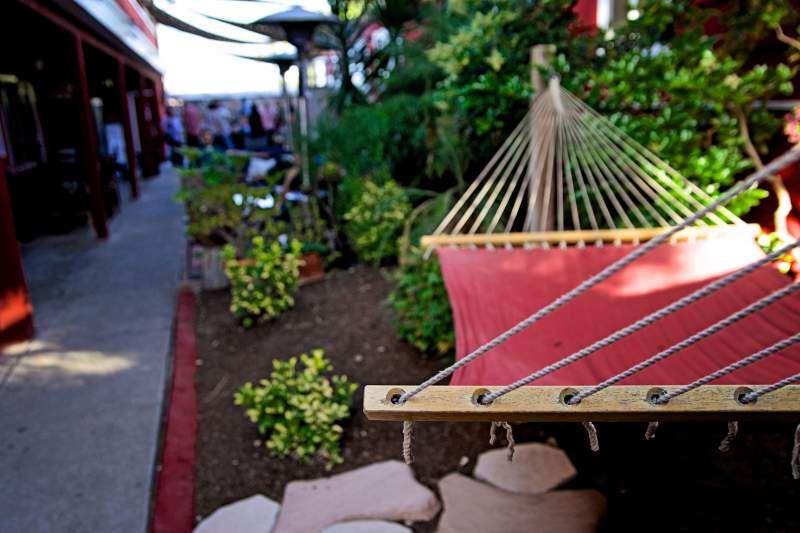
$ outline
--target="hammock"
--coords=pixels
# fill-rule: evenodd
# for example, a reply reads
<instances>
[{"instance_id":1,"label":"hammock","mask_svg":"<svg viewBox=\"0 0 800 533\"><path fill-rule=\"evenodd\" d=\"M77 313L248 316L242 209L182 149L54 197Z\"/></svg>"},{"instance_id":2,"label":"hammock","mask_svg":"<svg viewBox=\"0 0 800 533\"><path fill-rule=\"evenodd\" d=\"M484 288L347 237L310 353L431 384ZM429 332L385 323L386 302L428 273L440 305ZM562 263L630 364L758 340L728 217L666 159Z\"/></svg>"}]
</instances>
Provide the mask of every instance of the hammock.
<instances>
[{"instance_id":1,"label":"hammock","mask_svg":"<svg viewBox=\"0 0 800 533\"><path fill-rule=\"evenodd\" d=\"M800 245L794 242L767 256L753 243L758 227L746 224L724 207L725 203L800 157L800 151L789 152L714 199L560 86L556 79L533 99L529 112L423 245L437 251L455 319L457 362L418 386L367 386L363 405L368 418L404 421L404 454L409 461L412 420L491 420L492 430L508 421L581 421L588 429L593 450L598 446L593 421L649 421L648 437L658 420L790 418L800 414L800 341L800 286L777 273L769 262ZM451 375L451 386L433 386ZM727 444L738 427L731 421Z\"/></svg>"}]
</instances>

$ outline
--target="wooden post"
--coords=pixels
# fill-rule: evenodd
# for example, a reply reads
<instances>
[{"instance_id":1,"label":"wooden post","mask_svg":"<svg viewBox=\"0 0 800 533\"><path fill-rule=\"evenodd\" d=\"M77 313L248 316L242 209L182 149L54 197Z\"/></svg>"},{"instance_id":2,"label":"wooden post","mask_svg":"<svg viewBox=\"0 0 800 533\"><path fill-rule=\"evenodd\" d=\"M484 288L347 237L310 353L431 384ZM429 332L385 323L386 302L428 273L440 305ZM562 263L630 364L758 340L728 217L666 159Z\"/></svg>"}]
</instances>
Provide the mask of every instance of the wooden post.
<instances>
[{"instance_id":1,"label":"wooden post","mask_svg":"<svg viewBox=\"0 0 800 533\"><path fill-rule=\"evenodd\" d=\"M0 347L15 342L26 340L33 336L33 309L29 298L28 289L24 275L20 251L13 222L11 200L7 189L5 173L6 161L3 146L2 131L0 131Z\"/></svg>"},{"instance_id":2,"label":"wooden post","mask_svg":"<svg viewBox=\"0 0 800 533\"><path fill-rule=\"evenodd\" d=\"M107 219L104 202L98 148L98 139L90 97L83 44L81 37L77 33L74 37L75 41L77 64L77 72L81 114L81 124L83 143L83 158L89 186L92 223L98 238L103 239L108 237Z\"/></svg>"},{"instance_id":3,"label":"wooden post","mask_svg":"<svg viewBox=\"0 0 800 533\"><path fill-rule=\"evenodd\" d=\"M133 139L130 112L128 105L126 72L125 71L126 67L124 62L118 58L118 82L121 113L126 149L126 156L128 167L128 178L130 186L132 199L139 198L139 186L138 182L136 153Z\"/></svg>"}]
</instances>

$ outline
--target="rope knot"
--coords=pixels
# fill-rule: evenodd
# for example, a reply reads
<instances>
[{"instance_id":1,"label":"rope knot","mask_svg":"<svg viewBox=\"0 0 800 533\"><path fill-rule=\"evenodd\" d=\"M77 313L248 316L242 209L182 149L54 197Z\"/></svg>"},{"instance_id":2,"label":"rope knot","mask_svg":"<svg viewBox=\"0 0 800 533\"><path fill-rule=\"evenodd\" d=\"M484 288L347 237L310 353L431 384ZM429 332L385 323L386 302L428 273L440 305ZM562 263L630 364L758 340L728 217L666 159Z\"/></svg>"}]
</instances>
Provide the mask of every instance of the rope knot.
<instances>
[{"instance_id":1,"label":"rope knot","mask_svg":"<svg viewBox=\"0 0 800 533\"><path fill-rule=\"evenodd\" d=\"M655 433L659 426L659 421L653 421L649 422L645 433L645 440L651 440L655 438Z\"/></svg>"},{"instance_id":2,"label":"rope knot","mask_svg":"<svg viewBox=\"0 0 800 533\"><path fill-rule=\"evenodd\" d=\"M795 480L800 480L800 423L796 429L794 437L794 443L792 451L791 461L792 475Z\"/></svg>"},{"instance_id":3,"label":"rope knot","mask_svg":"<svg viewBox=\"0 0 800 533\"><path fill-rule=\"evenodd\" d=\"M507 460L512 462L515 451L515 444L512 427L507 421L491 421L489 444L494 445L496 441L496 429L500 427L504 428L506 432L507 448Z\"/></svg>"},{"instance_id":4,"label":"rope knot","mask_svg":"<svg viewBox=\"0 0 800 533\"><path fill-rule=\"evenodd\" d=\"M599 452L599 441L596 428L594 424L590 421L586 421L581 423L587 432L590 447L591 451L595 452Z\"/></svg>"},{"instance_id":5,"label":"rope knot","mask_svg":"<svg viewBox=\"0 0 800 533\"><path fill-rule=\"evenodd\" d=\"M734 440L738 433L738 422L734 421L730 421L728 424L728 431L726 435L721 442L718 449L722 452L728 452Z\"/></svg>"},{"instance_id":6,"label":"rope knot","mask_svg":"<svg viewBox=\"0 0 800 533\"><path fill-rule=\"evenodd\" d=\"M403 443L402 447L403 455L404 460L407 465L411 465L413 462L412 443L413 421L403 421Z\"/></svg>"}]
</instances>

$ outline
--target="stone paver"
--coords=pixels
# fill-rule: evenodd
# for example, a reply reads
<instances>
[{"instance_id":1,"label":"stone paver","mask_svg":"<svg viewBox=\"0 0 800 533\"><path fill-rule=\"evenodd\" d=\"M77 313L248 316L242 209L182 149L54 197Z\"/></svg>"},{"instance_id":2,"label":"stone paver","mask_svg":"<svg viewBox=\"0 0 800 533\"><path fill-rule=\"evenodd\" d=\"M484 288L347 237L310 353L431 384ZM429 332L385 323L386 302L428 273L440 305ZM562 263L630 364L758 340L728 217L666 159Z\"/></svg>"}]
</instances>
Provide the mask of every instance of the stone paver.
<instances>
[{"instance_id":1,"label":"stone paver","mask_svg":"<svg viewBox=\"0 0 800 533\"><path fill-rule=\"evenodd\" d=\"M516 446L513 462L507 461L507 453L505 449L496 449L482 453L478 458L474 473L475 478L486 481L499 488L514 492L526 494L536 494L549 491L574 478L577 474L576 469L562 449L538 443L529 443Z\"/></svg>"},{"instance_id":2,"label":"stone paver","mask_svg":"<svg viewBox=\"0 0 800 533\"><path fill-rule=\"evenodd\" d=\"M269 533L274 526L276 518L280 509L280 505L272 500L262 495L255 495L250 497L219 508L199 523L193 533Z\"/></svg>"},{"instance_id":3,"label":"stone paver","mask_svg":"<svg viewBox=\"0 0 800 533\"><path fill-rule=\"evenodd\" d=\"M477 531L484 533L527 533L536 532L559 533L590 533L597 530L605 511L605 498L598 492L590 490L578 491L556 491L535 495L522 495L501 490L454 472L440 480L439 486L444 508L439 524L439 533L457 533Z\"/></svg>"},{"instance_id":4,"label":"stone paver","mask_svg":"<svg viewBox=\"0 0 800 533\"><path fill-rule=\"evenodd\" d=\"M99 241L87 230L61 236L43 238L23 247L23 261L34 304L36 339L6 351L0 357L0 414L0 473L0 531L144 533L147 529L152 481L158 443L176 291L184 258L183 211L173 198L179 184L176 176L167 174L143 183L141 199L125 204L110 224L110 239Z\"/></svg>"},{"instance_id":5,"label":"stone paver","mask_svg":"<svg viewBox=\"0 0 800 533\"><path fill-rule=\"evenodd\" d=\"M357 521L344 522L325 528L321 533L411 533L412 530L402 525L392 522L373 520L359 520Z\"/></svg>"},{"instance_id":6,"label":"stone paver","mask_svg":"<svg viewBox=\"0 0 800 533\"><path fill-rule=\"evenodd\" d=\"M288 484L285 490L281 510L275 530L276 533L309 533L318 532L335 523L362 519L427 521L432 519L441 507L433 492L416 481L410 468L399 461L384 461L328 478L309 481L295 481Z\"/></svg>"}]
</instances>

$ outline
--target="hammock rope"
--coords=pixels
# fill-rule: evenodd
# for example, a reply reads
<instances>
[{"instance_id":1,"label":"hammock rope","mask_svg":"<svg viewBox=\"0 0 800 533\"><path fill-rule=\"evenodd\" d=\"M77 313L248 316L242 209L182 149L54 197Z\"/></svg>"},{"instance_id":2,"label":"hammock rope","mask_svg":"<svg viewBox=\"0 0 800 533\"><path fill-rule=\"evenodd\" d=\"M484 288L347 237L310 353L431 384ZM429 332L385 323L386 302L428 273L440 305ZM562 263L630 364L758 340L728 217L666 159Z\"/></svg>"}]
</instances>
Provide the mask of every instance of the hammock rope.
<instances>
[{"instance_id":1,"label":"hammock rope","mask_svg":"<svg viewBox=\"0 0 800 533\"><path fill-rule=\"evenodd\" d=\"M403 394L398 403L404 403L423 390L449 376L456 370L466 365L525 329L621 270L628 265L671 238L676 234L704 217L754 185L764 180L785 166L800 159L800 149L788 151L735 185L710 204L698 211L667 231L658 235L632 251L562 295L552 302L478 348L468 355L444 369L410 391Z\"/></svg>"},{"instance_id":2,"label":"hammock rope","mask_svg":"<svg viewBox=\"0 0 800 533\"><path fill-rule=\"evenodd\" d=\"M736 312L680 342L675 344L668 348L598 384L576 394L564 403L570 405L576 405L586 398L635 374L695 344L741 320L763 309L782 298L800 290L800 283L793 283L776 291ZM771 355L784 348L800 341L800 332L771 346L747 358L748 359L755 357L759 359ZM715 374L711 373L706 378Z\"/></svg>"},{"instance_id":3,"label":"hammock rope","mask_svg":"<svg viewBox=\"0 0 800 533\"><path fill-rule=\"evenodd\" d=\"M492 421L490 427L490 431L489 444L493 446L495 444L497 436L496 434L496 430L501 427L505 430L507 445L507 453L506 457L509 462L513 461L515 450L515 443L512 426L507 421Z\"/></svg>"},{"instance_id":4,"label":"hammock rope","mask_svg":"<svg viewBox=\"0 0 800 533\"><path fill-rule=\"evenodd\" d=\"M403 436L402 450L404 461L407 465L411 465L413 461L412 441L413 435L413 421L404 421L402 430Z\"/></svg>"},{"instance_id":5,"label":"hammock rope","mask_svg":"<svg viewBox=\"0 0 800 533\"><path fill-rule=\"evenodd\" d=\"M725 453L729 451L732 444L738 434L739 426L737 421L730 421L727 425L728 430L726 435L721 442L718 448L721 452Z\"/></svg>"},{"instance_id":6,"label":"hammock rope","mask_svg":"<svg viewBox=\"0 0 800 533\"><path fill-rule=\"evenodd\" d=\"M528 384L582 359L601 349L606 347L686 307L716 292L788 253L793 249L800 246L800 239L780 248L761 259L726 276L717 280L629 325L588 346L505 387L484 397L484 404L490 403L495 399L515 389Z\"/></svg>"},{"instance_id":7,"label":"hammock rope","mask_svg":"<svg viewBox=\"0 0 800 533\"><path fill-rule=\"evenodd\" d=\"M589 421L583 421L582 424L587 433L588 440L590 449L593 452L599 452L599 440L597 432L596 427L593 422Z\"/></svg>"},{"instance_id":8,"label":"hammock rope","mask_svg":"<svg viewBox=\"0 0 800 533\"><path fill-rule=\"evenodd\" d=\"M790 385L796 382L800 381L800 373L790 376L770 385L764 387L755 391L750 392L742 396L741 401L743 403L751 403L755 401L760 397Z\"/></svg>"},{"instance_id":9,"label":"hammock rope","mask_svg":"<svg viewBox=\"0 0 800 533\"><path fill-rule=\"evenodd\" d=\"M678 396L686 393L698 387L725 376L731 373L772 355L786 348L795 344L800 343L800 333L797 333L749 356L724 367L701 378L691 383L669 392L660 395L652 400L655 404L663 404ZM794 284L789 287L800 288L800 284Z\"/></svg>"},{"instance_id":10,"label":"hammock rope","mask_svg":"<svg viewBox=\"0 0 800 533\"><path fill-rule=\"evenodd\" d=\"M794 443L792 451L791 460L791 465L793 477L795 480L800 479L800 423L796 429L794 439Z\"/></svg>"},{"instance_id":11,"label":"hammock rope","mask_svg":"<svg viewBox=\"0 0 800 533\"><path fill-rule=\"evenodd\" d=\"M554 78L548 87L533 99L529 111L436 229L433 235L441 235L528 231L636 228L676 224L713 201L709 195L565 89ZM741 220L721 204L695 222L699 225L744 224Z\"/></svg>"}]
</instances>

